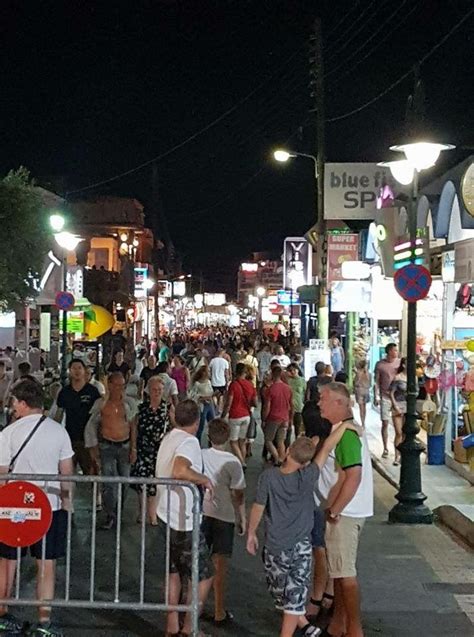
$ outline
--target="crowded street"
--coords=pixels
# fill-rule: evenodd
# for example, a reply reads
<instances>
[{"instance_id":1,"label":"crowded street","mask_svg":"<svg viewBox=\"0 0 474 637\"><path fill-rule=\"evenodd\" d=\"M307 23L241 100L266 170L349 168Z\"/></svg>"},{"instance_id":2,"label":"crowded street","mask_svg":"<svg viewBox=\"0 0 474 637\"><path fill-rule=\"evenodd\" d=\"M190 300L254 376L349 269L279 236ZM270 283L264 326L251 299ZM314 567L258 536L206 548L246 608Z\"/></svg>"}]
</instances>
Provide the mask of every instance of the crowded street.
<instances>
[{"instance_id":1,"label":"crowded street","mask_svg":"<svg viewBox=\"0 0 474 637\"><path fill-rule=\"evenodd\" d=\"M343 0L241 0L82 2L10 0L0 7L4 53L1 63L3 140L0 146L0 468L0 637L417 637L474 637L474 182L472 83L473 6L462 2Z\"/></svg>"}]
</instances>

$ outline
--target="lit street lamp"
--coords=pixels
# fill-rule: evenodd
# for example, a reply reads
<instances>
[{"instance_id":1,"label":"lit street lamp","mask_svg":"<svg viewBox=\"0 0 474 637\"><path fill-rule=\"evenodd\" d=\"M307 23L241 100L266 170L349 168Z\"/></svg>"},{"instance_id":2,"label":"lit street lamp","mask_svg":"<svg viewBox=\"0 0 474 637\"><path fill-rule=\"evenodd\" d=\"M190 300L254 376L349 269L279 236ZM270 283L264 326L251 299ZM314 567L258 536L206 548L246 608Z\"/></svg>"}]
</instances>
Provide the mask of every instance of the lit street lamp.
<instances>
[{"instance_id":1,"label":"lit street lamp","mask_svg":"<svg viewBox=\"0 0 474 637\"><path fill-rule=\"evenodd\" d=\"M324 241L326 229L323 207L322 184L319 178L318 167L318 158L311 154L282 149L278 149L273 152L273 156L275 160L282 163L286 163L292 158L302 157L312 160L314 167L314 177L316 182L317 198L317 202L316 209L318 210L317 223L317 248L316 253L318 261L319 289L318 314L318 336L322 339L327 339L329 328L329 311L327 297L327 278L325 274L325 243ZM323 173L324 164L321 164L319 172Z\"/></svg>"},{"instance_id":2,"label":"lit street lamp","mask_svg":"<svg viewBox=\"0 0 474 637\"><path fill-rule=\"evenodd\" d=\"M289 151L282 149L278 149L273 152L273 156L275 160L281 163L286 163L289 159L297 157L302 157L311 159L314 163L315 173L316 180L318 176L317 169L317 160L316 156L310 154L299 152L293 151Z\"/></svg>"},{"instance_id":3,"label":"lit street lamp","mask_svg":"<svg viewBox=\"0 0 474 637\"><path fill-rule=\"evenodd\" d=\"M61 214L55 213L50 215L49 222L54 234L54 238L57 244L61 247L63 252L62 259L62 291L67 292L67 252L75 250L81 238L76 236L69 232L63 230L65 225L65 219ZM61 369L60 376L62 385L65 385L67 378L67 311L62 309L62 328L61 351Z\"/></svg>"},{"instance_id":4,"label":"lit street lamp","mask_svg":"<svg viewBox=\"0 0 474 637\"><path fill-rule=\"evenodd\" d=\"M396 498L398 502L389 513L389 521L393 523L432 523L432 513L425 503L426 497L422 491L420 456L425 446L416 438L419 432L418 417L416 411L417 388L416 363L417 309L416 302L408 302L407 321L407 409L403 428L404 438L398 447L401 455L400 484ZM448 144L430 143L424 139L420 142L417 138L415 142L392 146L391 150L405 153L406 159L382 164L389 167L395 179L403 184L413 184L408 207L409 244L414 246L417 238L417 208L419 172L434 166L442 150L448 150L455 147Z\"/></svg>"}]
</instances>

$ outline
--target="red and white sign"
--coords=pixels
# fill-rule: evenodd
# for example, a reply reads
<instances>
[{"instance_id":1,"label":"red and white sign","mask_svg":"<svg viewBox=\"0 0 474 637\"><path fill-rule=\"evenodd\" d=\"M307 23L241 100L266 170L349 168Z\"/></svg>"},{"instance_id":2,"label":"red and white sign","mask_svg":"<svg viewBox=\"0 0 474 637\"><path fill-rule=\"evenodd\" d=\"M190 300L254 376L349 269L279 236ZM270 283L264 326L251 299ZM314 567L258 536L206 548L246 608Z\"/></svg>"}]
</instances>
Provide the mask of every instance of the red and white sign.
<instances>
[{"instance_id":1,"label":"red and white sign","mask_svg":"<svg viewBox=\"0 0 474 637\"><path fill-rule=\"evenodd\" d=\"M338 234L327 234L327 279L329 288L332 282L344 280L342 273L342 263L346 261L358 261L359 239L358 234L344 233Z\"/></svg>"},{"instance_id":2,"label":"red and white sign","mask_svg":"<svg viewBox=\"0 0 474 637\"><path fill-rule=\"evenodd\" d=\"M27 547L41 540L49 530L52 519L52 511L50 502L45 492L35 484L22 481L15 481L0 487L0 542L12 547Z\"/></svg>"}]
</instances>

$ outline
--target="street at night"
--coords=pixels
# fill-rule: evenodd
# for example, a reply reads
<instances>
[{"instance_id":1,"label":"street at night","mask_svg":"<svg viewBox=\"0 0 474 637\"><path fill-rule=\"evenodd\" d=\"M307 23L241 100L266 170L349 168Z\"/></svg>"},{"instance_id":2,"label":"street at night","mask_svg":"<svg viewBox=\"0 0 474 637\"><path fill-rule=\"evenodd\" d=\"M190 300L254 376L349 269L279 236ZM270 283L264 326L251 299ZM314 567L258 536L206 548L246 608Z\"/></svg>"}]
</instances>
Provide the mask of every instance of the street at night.
<instances>
[{"instance_id":1,"label":"street at night","mask_svg":"<svg viewBox=\"0 0 474 637\"><path fill-rule=\"evenodd\" d=\"M3 239L0 254L0 637L238 637L430 637L474 635L474 299L473 8L469 2L342 0L240 0L83 2L4 0L0 7L3 53L1 61L0 219Z\"/></svg>"}]
</instances>

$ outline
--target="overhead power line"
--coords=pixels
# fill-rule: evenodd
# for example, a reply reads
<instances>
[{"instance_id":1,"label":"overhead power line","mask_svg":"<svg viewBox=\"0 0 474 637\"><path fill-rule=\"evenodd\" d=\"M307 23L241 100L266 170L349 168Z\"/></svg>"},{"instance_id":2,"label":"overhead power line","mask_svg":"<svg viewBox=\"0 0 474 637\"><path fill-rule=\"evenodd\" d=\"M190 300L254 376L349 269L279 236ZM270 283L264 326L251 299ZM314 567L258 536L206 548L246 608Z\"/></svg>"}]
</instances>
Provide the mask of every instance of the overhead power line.
<instances>
[{"instance_id":1,"label":"overhead power line","mask_svg":"<svg viewBox=\"0 0 474 637\"><path fill-rule=\"evenodd\" d=\"M360 112L371 105L376 102L392 90L413 73L412 68L411 68L391 84L383 91L370 100L358 107L344 114L332 118L326 119L326 122L330 123L342 120ZM467 12L467 14L457 22L447 34L422 57L418 62L420 66L427 60L448 40L455 31L471 17L474 12L474 8Z\"/></svg>"},{"instance_id":2,"label":"overhead power line","mask_svg":"<svg viewBox=\"0 0 474 637\"><path fill-rule=\"evenodd\" d=\"M365 15L372 7L375 4L376 0L371 0L363 10L359 14L334 40L334 41L328 44L327 49L329 52L333 47L336 51L331 53L325 59L326 62L336 57L336 54L346 47L367 25L367 20L363 19ZM358 23L362 21L362 26L355 31L354 30L358 24ZM336 47L340 41L341 43L336 49ZM377 9L376 7L375 12L376 14Z\"/></svg>"},{"instance_id":3,"label":"overhead power line","mask_svg":"<svg viewBox=\"0 0 474 637\"><path fill-rule=\"evenodd\" d=\"M333 82L338 83L345 77L353 72L356 67L358 66L374 53L385 40L393 35L411 15L411 14L419 8L419 2L415 2L409 11L405 13L396 23L393 30L387 31L382 37L378 39L376 44L372 47L362 56L357 58L352 65L343 72L339 73L336 78L334 78ZM368 43L365 41L364 46Z\"/></svg>"},{"instance_id":4,"label":"overhead power line","mask_svg":"<svg viewBox=\"0 0 474 637\"><path fill-rule=\"evenodd\" d=\"M382 30L395 18L396 14L400 12L406 4L408 0L403 0L388 17L387 19L383 21L380 25L372 34L368 39L364 40L362 44L359 47L352 51L350 55L343 61L328 71L325 75L326 78L332 75L345 65L351 60L372 40L380 33L384 31Z\"/></svg>"},{"instance_id":5,"label":"overhead power line","mask_svg":"<svg viewBox=\"0 0 474 637\"><path fill-rule=\"evenodd\" d=\"M281 68L291 61L306 45L302 45L295 51L281 64L273 71L258 85L251 91L218 117L203 127L187 138L158 155L128 170L115 175L107 179L93 183L81 188L69 191L65 195L67 196L91 190L118 180L136 172L150 165L155 162L165 158L186 145L225 119L251 98L279 72Z\"/></svg>"}]
</instances>

